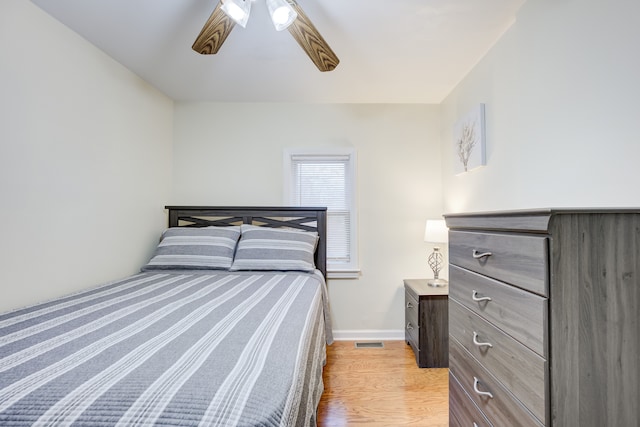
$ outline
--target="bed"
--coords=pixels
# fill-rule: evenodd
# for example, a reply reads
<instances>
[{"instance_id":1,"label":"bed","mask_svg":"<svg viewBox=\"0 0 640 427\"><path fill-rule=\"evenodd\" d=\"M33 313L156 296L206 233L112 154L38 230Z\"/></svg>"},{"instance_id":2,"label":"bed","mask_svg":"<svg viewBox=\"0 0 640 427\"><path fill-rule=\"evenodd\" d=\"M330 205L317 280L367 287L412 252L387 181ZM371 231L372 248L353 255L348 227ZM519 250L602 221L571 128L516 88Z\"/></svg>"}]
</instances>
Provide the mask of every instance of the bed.
<instances>
[{"instance_id":1,"label":"bed","mask_svg":"<svg viewBox=\"0 0 640 427\"><path fill-rule=\"evenodd\" d=\"M0 315L0 426L316 426L316 410L323 390L322 371L326 356L326 345L332 342L326 286L326 208L206 207L167 206L169 223L151 259L138 274L71 295Z\"/></svg>"}]
</instances>

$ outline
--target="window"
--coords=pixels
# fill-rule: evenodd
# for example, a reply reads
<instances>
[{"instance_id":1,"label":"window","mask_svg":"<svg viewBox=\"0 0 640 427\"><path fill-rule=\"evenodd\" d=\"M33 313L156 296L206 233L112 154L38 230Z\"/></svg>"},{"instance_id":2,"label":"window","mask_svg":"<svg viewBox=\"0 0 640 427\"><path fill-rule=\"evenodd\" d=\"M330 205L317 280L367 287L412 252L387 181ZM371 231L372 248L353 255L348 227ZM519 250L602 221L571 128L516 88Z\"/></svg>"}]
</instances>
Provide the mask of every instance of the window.
<instances>
[{"instance_id":1,"label":"window","mask_svg":"<svg viewBox=\"0 0 640 427\"><path fill-rule=\"evenodd\" d=\"M284 159L285 203L292 206L327 206L327 265L329 278L353 278L358 277L355 194L355 165L356 155L354 150L346 149L334 149L329 151L285 149Z\"/></svg>"}]
</instances>

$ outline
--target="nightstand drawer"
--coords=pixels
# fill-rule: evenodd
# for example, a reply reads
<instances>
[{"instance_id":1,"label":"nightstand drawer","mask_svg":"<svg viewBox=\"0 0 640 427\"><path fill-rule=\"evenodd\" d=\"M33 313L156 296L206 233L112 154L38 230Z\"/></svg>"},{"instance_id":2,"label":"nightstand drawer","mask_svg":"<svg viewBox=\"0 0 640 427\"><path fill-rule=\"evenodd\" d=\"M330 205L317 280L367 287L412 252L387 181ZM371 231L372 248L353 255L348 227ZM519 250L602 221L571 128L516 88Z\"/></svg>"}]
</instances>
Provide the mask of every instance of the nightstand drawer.
<instances>
[{"instance_id":1,"label":"nightstand drawer","mask_svg":"<svg viewBox=\"0 0 640 427\"><path fill-rule=\"evenodd\" d=\"M454 375L450 373L449 378L449 389L450 393L449 398L450 418L449 423L450 427L492 427L487 419L470 399Z\"/></svg>"},{"instance_id":2,"label":"nightstand drawer","mask_svg":"<svg viewBox=\"0 0 640 427\"><path fill-rule=\"evenodd\" d=\"M471 356L455 339L450 339L450 371L460 382L463 388L476 405L484 414L492 425L499 426L525 426L539 427L544 425L534 416L498 381Z\"/></svg>"},{"instance_id":3,"label":"nightstand drawer","mask_svg":"<svg viewBox=\"0 0 640 427\"><path fill-rule=\"evenodd\" d=\"M419 351L419 302L407 291L405 291L405 340L410 341L415 351Z\"/></svg>"},{"instance_id":4,"label":"nightstand drawer","mask_svg":"<svg viewBox=\"0 0 640 427\"><path fill-rule=\"evenodd\" d=\"M450 296L457 301L543 357L547 357L547 299L467 270L454 266L450 266Z\"/></svg>"},{"instance_id":5,"label":"nightstand drawer","mask_svg":"<svg viewBox=\"0 0 640 427\"><path fill-rule=\"evenodd\" d=\"M545 359L521 344L458 303L451 300L449 306L450 321L449 326L450 334L509 390L537 417L541 420L545 420L547 412L545 394L545 383L547 375L547 363Z\"/></svg>"},{"instance_id":6,"label":"nightstand drawer","mask_svg":"<svg viewBox=\"0 0 640 427\"><path fill-rule=\"evenodd\" d=\"M482 274L548 297L548 243L546 237L538 236L497 234L455 231L450 231L449 238L450 263Z\"/></svg>"}]
</instances>

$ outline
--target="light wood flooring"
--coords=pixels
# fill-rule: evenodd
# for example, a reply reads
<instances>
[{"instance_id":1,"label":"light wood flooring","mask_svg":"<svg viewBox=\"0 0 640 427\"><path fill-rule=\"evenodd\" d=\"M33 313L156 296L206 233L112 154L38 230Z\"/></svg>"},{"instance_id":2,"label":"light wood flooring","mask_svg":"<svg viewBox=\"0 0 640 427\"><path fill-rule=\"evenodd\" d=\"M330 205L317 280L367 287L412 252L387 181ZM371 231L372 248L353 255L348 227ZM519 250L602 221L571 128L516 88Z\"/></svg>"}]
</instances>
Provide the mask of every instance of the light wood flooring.
<instances>
[{"instance_id":1,"label":"light wood flooring","mask_svg":"<svg viewBox=\"0 0 640 427\"><path fill-rule=\"evenodd\" d=\"M318 427L365 426L395 426L443 427L448 426L448 369L421 369L417 367L411 347L403 341L384 341L384 348L364 348L356 349L353 341L338 341L327 347L327 362L323 375L325 390L318 408Z\"/></svg>"}]
</instances>

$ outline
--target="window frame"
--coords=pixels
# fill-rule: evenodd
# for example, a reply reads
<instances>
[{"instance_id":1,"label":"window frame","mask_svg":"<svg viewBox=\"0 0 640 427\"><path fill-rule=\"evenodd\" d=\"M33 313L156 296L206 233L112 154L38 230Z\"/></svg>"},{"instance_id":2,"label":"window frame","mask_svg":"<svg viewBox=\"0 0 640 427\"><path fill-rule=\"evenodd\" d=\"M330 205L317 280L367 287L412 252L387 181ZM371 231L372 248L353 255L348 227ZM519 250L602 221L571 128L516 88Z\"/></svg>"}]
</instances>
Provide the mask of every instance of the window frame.
<instances>
[{"instance_id":1,"label":"window frame","mask_svg":"<svg viewBox=\"0 0 640 427\"><path fill-rule=\"evenodd\" d=\"M360 274L360 270L358 260L358 245L357 232L358 226L357 222L356 169L357 159L356 150L352 148L337 147L335 148L288 148L284 149L283 169L284 203L288 206L297 206L293 199L293 185L292 164L295 157L299 156L325 158L338 157L342 158L347 157L347 199L349 207L349 219L350 223L349 234L349 240L350 248L349 255L350 261L347 263L332 263L327 255L327 278L348 279L358 278Z\"/></svg>"}]
</instances>

